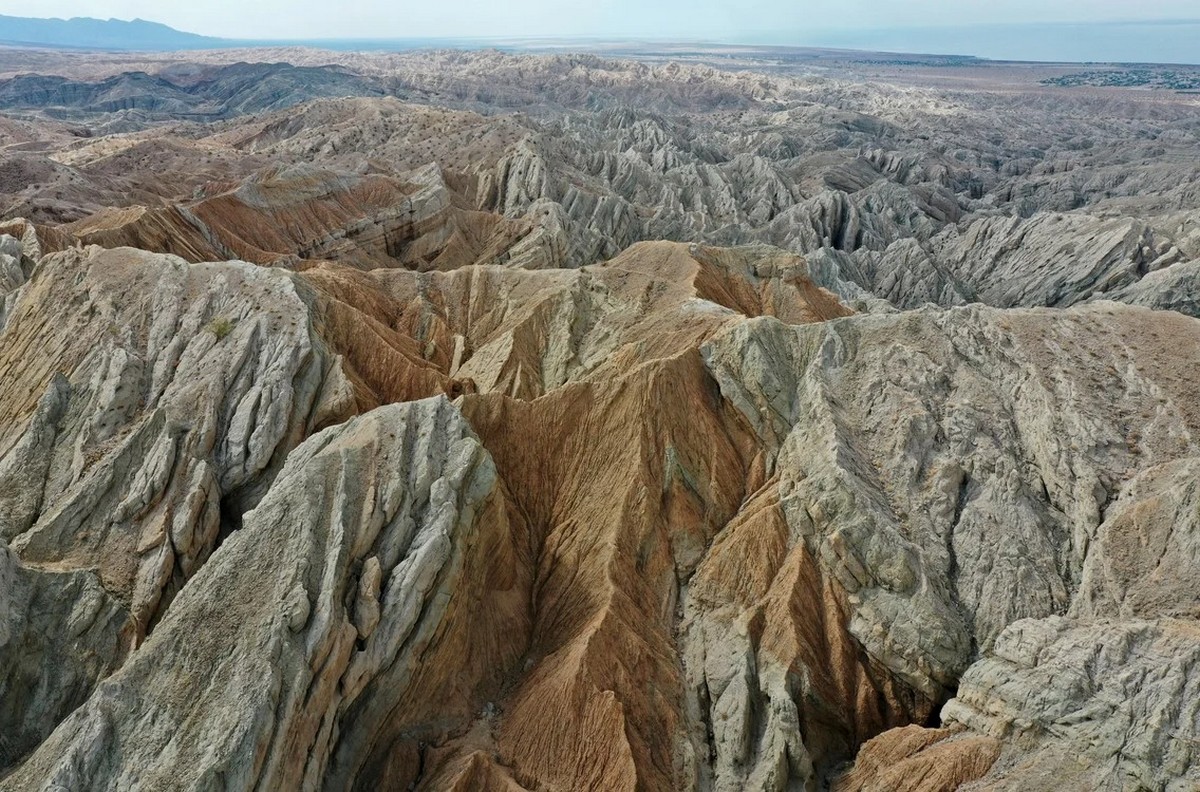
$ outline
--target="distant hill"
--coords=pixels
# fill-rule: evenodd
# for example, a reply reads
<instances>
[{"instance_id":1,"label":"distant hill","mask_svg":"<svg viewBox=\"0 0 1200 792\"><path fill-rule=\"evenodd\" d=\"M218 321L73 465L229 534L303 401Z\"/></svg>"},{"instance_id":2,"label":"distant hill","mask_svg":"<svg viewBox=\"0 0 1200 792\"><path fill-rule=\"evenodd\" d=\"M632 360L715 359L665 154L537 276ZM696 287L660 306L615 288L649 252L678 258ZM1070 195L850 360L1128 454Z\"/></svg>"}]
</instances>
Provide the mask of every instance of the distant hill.
<instances>
[{"instance_id":1,"label":"distant hill","mask_svg":"<svg viewBox=\"0 0 1200 792\"><path fill-rule=\"evenodd\" d=\"M0 43L11 45L33 45L46 47L119 50L171 50L217 48L229 45L225 40L183 32L162 24L137 19L130 21L87 18L57 19L26 18L0 15Z\"/></svg>"}]
</instances>

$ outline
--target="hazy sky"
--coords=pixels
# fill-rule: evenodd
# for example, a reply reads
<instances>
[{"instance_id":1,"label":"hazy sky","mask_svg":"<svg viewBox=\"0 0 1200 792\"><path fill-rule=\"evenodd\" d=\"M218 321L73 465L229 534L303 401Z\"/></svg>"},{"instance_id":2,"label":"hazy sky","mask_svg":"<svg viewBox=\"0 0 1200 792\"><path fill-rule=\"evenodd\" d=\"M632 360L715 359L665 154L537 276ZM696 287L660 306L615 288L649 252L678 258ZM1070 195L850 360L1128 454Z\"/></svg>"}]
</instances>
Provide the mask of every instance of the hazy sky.
<instances>
[{"instance_id":1,"label":"hazy sky","mask_svg":"<svg viewBox=\"0 0 1200 792\"><path fill-rule=\"evenodd\" d=\"M359 38L576 36L690 37L729 41L755 39L783 32L805 38L804 33L835 30L1052 21L1085 21L1193 18L1200 16L1198 0L418 0L36 0L0 0L0 14L49 17L149 18L191 32L234 38Z\"/></svg>"}]
</instances>

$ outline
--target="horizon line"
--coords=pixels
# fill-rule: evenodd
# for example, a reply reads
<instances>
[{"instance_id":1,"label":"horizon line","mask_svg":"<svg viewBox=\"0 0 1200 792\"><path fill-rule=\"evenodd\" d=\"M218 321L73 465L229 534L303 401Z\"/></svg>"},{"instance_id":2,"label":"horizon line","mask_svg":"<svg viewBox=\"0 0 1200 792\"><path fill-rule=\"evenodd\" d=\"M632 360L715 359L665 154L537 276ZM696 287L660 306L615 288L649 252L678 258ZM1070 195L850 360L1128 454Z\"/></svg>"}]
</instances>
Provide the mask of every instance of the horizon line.
<instances>
[{"instance_id":1,"label":"horizon line","mask_svg":"<svg viewBox=\"0 0 1200 792\"><path fill-rule=\"evenodd\" d=\"M730 38L714 38L706 35L622 33L579 34L575 33L493 36L464 35L449 33L427 33L408 35L275 36L271 35L240 37L199 33L174 27L168 23L140 17L126 19L115 17L104 18L85 16L63 17L20 16L0 13L0 18L23 19L53 22L89 21L126 24L141 23L163 26L184 35L230 42L274 42L285 43L353 41L376 42L430 40L489 41L538 40L611 40L668 43L700 43L750 45ZM1100 20L1072 19L1019 22L966 22L950 24L875 26L824 26L782 31L778 29L745 31L737 35L751 36L804 34L808 35L855 32L864 33L977 29L1006 29L1036 27L1093 27L1191 25L1200 24L1200 16L1161 18L1131 18ZM792 45L799 47L820 45Z\"/></svg>"}]
</instances>

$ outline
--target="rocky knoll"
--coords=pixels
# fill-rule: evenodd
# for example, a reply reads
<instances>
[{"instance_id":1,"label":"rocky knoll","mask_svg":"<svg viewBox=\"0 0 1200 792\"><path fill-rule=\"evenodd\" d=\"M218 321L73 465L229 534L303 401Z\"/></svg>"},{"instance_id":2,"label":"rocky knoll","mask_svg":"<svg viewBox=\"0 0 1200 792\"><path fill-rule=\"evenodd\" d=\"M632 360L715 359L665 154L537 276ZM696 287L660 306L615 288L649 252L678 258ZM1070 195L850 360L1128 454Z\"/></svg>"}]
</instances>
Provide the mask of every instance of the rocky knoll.
<instances>
[{"instance_id":1,"label":"rocky knoll","mask_svg":"<svg viewBox=\"0 0 1200 792\"><path fill-rule=\"evenodd\" d=\"M915 739L911 731L888 732L866 748L859 764L835 789L949 789L983 777L980 788L1052 789L1064 782L1060 764L1070 758L1078 788L1165 788L1182 777L1199 780L1195 743L1198 712L1188 686L1196 660L1196 601L1186 573L1171 556L1195 558L1197 528L1186 470L1195 471L1197 418L1186 373L1195 362L1199 327L1192 319L1107 305L1063 312L999 312L976 308L844 320L799 330L763 320L737 326L705 349L724 395L743 412L768 450L782 519L801 558L810 558L839 590L848 631L894 683L932 704L956 694L940 711L946 731ZM723 669L720 679L757 679L762 693L739 692L721 707L761 713L754 696L769 696L776 651L748 630L748 665ZM767 588L759 605L739 618L764 618L776 600ZM739 565L752 554L731 552Z\"/></svg>"},{"instance_id":2,"label":"rocky knoll","mask_svg":"<svg viewBox=\"0 0 1200 792\"><path fill-rule=\"evenodd\" d=\"M403 771L407 744L437 735L441 723L471 716L481 691L493 690L519 657L528 629L528 573L515 549L522 545L524 526L508 508L493 464L459 413L444 398L385 407L313 437L294 451L269 492L179 597L154 635L4 783L5 788L270 788L346 788L367 768L374 786Z\"/></svg>"}]
</instances>

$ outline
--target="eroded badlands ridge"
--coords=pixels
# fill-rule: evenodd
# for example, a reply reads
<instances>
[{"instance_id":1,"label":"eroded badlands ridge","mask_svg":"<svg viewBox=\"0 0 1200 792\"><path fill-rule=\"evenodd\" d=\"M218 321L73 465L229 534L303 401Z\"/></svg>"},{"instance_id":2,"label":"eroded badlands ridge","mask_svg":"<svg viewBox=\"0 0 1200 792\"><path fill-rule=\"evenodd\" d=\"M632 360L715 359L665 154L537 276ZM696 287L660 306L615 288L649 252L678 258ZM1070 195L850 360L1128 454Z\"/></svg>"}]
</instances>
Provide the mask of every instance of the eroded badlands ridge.
<instances>
[{"instance_id":1,"label":"eroded badlands ridge","mask_svg":"<svg viewBox=\"0 0 1200 792\"><path fill-rule=\"evenodd\" d=\"M367 272L329 263L299 274L242 263L196 264L126 248L65 251L37 261L4 322L4 482L5 602L7 788L407 788L782 788L832 782L836 788L873 789L941 773L944 786L980 779L991 788L1052 788L1063 756L1077 761L1079 783L1160 786L1196 775L1196 520L1197 420L1192 372L1200 359L1200 323L1179 315L1108 303L1062 311L967 308L860 317L811 284L804 261L768 248L720 249L649 243L593 268L539 271L477 266L446 273ZM941 710L943 729L922 733L888 728L929 722ZM843 776L841 766L871 737L857 766Z\"/></svg>"},{"instance_id":2,"label":"eroded badlands ridge","mask_svg":"<svg viewBox=\"0 0 1200 792\"><path fill-rule=\"evenodd\" d=\"M372 84L404 74L406 99L336 99L246 118L215 83L187 94L230 122L174 125L76 102L71 119L124 126L81 139L47 119L1 120L10 210L0 222L0 790L882 790L1187 790L1200 785L1200 328L1189 148L1195 133L1183 103L1160 102L1148 119L1116 100L1087 99L1057 128L1043 98L992 98L680 67L466 54L421 60L351 59ZM1033 109L1017 122L1044 150L997 130L995 113L1024 101ZM78 100L161 79L54 88ZM287 105L297 75L280 65L266 106ZM354 73L324 69L313 91L354 83ZM508 103L537 105L538 118L494 112ZM653 96L663 115L621 106ZM953 126L952 149L927 142Z\"/></svg>"}]
</instances>

